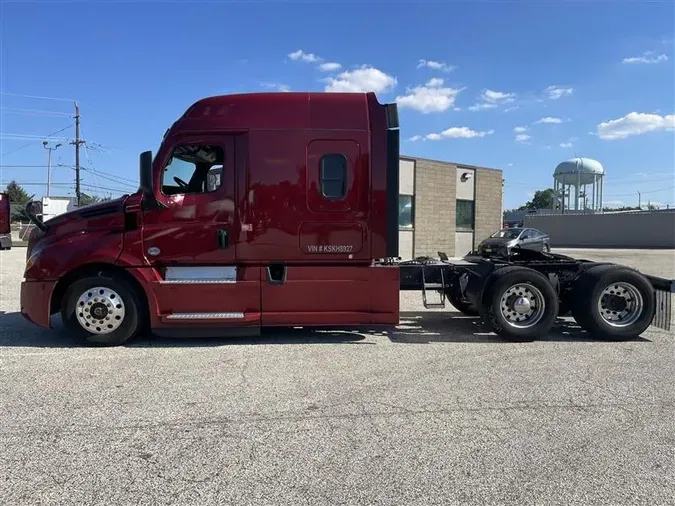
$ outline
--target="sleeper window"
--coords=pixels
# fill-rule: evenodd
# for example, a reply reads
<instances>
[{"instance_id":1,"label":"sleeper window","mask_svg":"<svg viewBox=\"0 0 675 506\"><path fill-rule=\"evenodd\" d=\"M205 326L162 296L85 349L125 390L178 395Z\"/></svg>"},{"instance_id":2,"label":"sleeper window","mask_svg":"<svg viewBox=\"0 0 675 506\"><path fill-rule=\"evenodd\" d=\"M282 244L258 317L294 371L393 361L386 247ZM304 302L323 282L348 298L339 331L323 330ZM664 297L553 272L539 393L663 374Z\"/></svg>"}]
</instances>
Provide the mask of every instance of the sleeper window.
<instances>
[{"instance_id":1,"label":"sleeper window","mask_svg":"<svg viewBox=\"0 0 675 506\"><path fill-rule=\"evenodd\" d=\"M329 154L322 156L320 163L320 176L321 192L323 196L329 199L342 199L346 196L347 190L347 160L342 154Z\"/></svg>"}]
</instances>

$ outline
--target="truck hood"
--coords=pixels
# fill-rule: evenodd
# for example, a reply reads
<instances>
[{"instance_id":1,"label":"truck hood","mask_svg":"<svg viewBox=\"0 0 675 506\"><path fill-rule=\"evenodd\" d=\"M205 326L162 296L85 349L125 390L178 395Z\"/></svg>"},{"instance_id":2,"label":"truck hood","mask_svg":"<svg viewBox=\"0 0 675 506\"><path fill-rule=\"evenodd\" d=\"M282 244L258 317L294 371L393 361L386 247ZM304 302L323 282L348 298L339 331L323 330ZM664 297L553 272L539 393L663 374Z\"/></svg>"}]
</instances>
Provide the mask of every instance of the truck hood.
<instances>
[{"instance_id":1,"label":"truck hood","mask_svg":"<svg viewBox=\"0 0 675 506\"><path fill-rule=\"evenodd\" d=\"M125 195L119 198L109 201L93 204L61 214L44 222L48 228L45 233L36 227L32 230L28 240L27 255L28 257L38 243L43 246L55 241L59 241L73 235L80 235L88 232L105 229L113 233L117 230L123 231L125 203L129 196Z\"/></svg>"},{"instance_id":2,"label":"truck hood","mask_svg":"<svg viewBox=\"0 0 675 506\"><path fill-rule=\"evenodd\" d=\"M128 194L113 200L88 205L59 215L46 221L45 224L50 228L61 225L69 221L94 218L123 212L124 208L124 204L128 197Z\"/></svg>"}]
</instances>

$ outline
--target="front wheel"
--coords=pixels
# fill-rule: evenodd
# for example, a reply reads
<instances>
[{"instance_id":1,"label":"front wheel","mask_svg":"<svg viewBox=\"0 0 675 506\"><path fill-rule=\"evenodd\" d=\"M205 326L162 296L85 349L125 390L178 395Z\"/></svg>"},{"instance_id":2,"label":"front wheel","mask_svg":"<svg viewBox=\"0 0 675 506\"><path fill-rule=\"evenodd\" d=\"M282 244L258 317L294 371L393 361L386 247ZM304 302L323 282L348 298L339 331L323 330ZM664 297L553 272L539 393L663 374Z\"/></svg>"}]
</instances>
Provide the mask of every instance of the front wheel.
<instances>
[{"instance_id":1,"label":"front wheel","mask_svg":"<svg viewBox=\"0 0 675 506\"><path fill-rule=\"evenodd\" d=\"M120 345L137 334L143 323L143 315L139 297L128 283L111 275L99 274L78 279L69 286L64 295L61 307L61 317L67 331L85 344L103 346L111 346Z\"/></svg>"},{"instance_id":2,"label":"front wheel","mask_svg":"<svg viewBox=\"0 0 675 506\"><path fill-rule=\"evenodd\" d=\"M558 314L558 297L553 287L547 278L535 270L523 267L511 266L496 271L492 284L487 288L483 306L483 316L497 335L509 341L520 342L530 342L547 334L552 327Z\"/></svg>"}]
</instances>

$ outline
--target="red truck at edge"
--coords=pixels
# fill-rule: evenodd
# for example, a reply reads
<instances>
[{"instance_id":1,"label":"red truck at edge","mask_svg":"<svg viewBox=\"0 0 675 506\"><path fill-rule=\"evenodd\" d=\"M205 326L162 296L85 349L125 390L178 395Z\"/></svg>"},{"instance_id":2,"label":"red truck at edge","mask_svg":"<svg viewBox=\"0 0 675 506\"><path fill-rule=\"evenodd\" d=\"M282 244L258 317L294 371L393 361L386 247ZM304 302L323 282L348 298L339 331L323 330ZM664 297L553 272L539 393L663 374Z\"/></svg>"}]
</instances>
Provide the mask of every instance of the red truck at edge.
<instances>
[{"instance_id":1,"label":"red truck at edge","mask_svg":"<svg viewBox=\"0 0 675 506\"><path fill-rule=\"evenodd\" d=\"M11 215L9 198L6 193L0 193L0 250L10 250L12 246L10 225L11 221Z\"/></svg>"},{"instance_id":2,"label":"red truck at edge","mask_svg":"<svg viewBox=\"0 0 675 506\"><path fill-rule=\"evenodd\" d=\"M51 315L59 313L66 328L89 344L117 345L146 330L162 336L257 335L263 327L394 326L399 323L399 290L421 290L426 307L443 306L446 298L463 313L480 315L504 339L530 341L548 332L559 313L569 310L587 328L610 338L629 338L643 331L671 307L660 306L659 294L671 291L673 281L650 277L624 267L581 261L558 255L523 252L507 259L472 256L453 262L439 251L439 259L426 258L401 261L398 257L399 124L396 104L380 104L373 93L256 93L208 97L196 102L167 130L154 159L150 151L140 154L140 188L136 193L62 214L43 223L27 208L36 227L29 239L21 298L21 313L36 325L51 327ZM605 287L622 281L623 293L605 293ZM629 325L619 326L611 318L618 313ZM588 294L605 301L605 306L594 305ZM574 302L583 289L584 303Z\"/></svg>"}]
</instances>

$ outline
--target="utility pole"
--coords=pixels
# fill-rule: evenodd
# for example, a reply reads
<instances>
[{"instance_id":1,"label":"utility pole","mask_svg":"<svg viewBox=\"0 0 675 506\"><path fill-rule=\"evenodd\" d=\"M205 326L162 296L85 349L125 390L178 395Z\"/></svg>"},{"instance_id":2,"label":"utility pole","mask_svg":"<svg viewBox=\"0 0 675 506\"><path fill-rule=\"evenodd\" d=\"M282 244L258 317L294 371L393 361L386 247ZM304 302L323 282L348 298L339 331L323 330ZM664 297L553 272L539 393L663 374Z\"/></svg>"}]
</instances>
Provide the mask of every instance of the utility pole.
<instances>
[{"instance_id":1,"label":"utility pole","mask_svg":"<svg viewBox=\"0 0 675 506\"><path fill-rule=\"evenodd\" d=\"M637 194L638 192L638 208L641 209L641 194L638 190Z\"/></svg>"},{"instance_id":2,"label":"utility pole","mask_svg":"<svg viewBox=\"0 0 675 506\"><path fill-rule=\"evenodd\" d=\"M51 151L57 149L61 146L61 142L57 144L53 147L48 146L48 141L44 140L43 143L43 147L48 150L48 160L47 175L47 179L46 196L49 197L50 195L51 168Z\"/></svg>"},{"instance_id":3,"label":"utility pole","mask_svg":"<svg viewBox=\"0 0 675 506\"><path fill-rule=\"evenodd\" d=\"M78 209L81 203L80 180L80 168L79 151L80 145L85 142L80 139L80 117L79 106L77 102L74 103L75 111L75 140L70 143L75 145L75 169L76 175L75 188L77 203Z\"/></svg>"}]
</instances>

